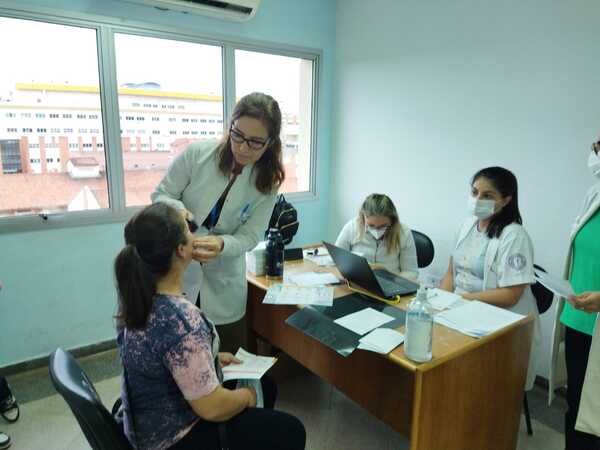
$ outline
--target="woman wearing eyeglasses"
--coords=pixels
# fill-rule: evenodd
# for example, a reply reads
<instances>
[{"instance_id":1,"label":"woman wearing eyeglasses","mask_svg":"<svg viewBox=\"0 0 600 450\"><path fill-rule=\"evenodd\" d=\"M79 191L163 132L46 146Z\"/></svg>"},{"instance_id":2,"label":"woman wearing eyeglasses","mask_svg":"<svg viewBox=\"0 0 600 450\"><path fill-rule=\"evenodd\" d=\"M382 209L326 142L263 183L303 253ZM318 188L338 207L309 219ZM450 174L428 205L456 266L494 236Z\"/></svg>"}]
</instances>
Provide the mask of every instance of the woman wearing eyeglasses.
<instances>
[{"instance_id":1,"label":"woman wearing eyeglasses","mask_svg":"<svg viewBox=\"0 0 600 450\"><path fill-rule=\"evenodd\" d=\"M388 196L381 194L371 194L364 201L357 216L348 222L341 231L336 241L337 246L361 255L371 263L381 264L388 270L409 278L417 279L418 271L416 249L411 230L407 226L400 222L397 211L392 201Z\"/></svg>"},{"instance_id":2,"label":"woman wearing eyeglasses","mask_svg":"<svg viewBox=\"0 0 600 450\"><path fill-rule=\"evenodd\" d=\"M588 158L588 168L597 181L587 193L582 211L576 219L571 231L569 253L566 262L564 276L569 279L577 295L565 302L563 298L559 298L554 330L550 379L550 400L552 400L556 388L567 385L567 397L568 409L565 415L565 437L567 450L600 450L600 373L600 328L596 324L600 306L600 270L600 142L595 142ZM566 373L561 354L563 351L566 363Z\"/></svg>"},{"instance_id":3,"label":"woman wearing eyeglasses","mask_svg":"<svg viewBox=\"0 0 600 450\"><path fill-rule=\"evenodd\" d=\"M236 105L230 119L230 128L221 142L197 142L192 144L172 163L165 176L152 195L152 202L164 202L180 210L196 233L194 259L202 264L191 264L185 272L184 285L188 299L198 299L205 314L216 324L226 351L234 352L245 343L245 314L247 287L245 276L245 253L255 247L263 235L275 203L277 191L284 179L280 134L281 128L281 114L278 103L271 97L262 93L253 93L243 97Z\"/></svg>"}]
</instances>

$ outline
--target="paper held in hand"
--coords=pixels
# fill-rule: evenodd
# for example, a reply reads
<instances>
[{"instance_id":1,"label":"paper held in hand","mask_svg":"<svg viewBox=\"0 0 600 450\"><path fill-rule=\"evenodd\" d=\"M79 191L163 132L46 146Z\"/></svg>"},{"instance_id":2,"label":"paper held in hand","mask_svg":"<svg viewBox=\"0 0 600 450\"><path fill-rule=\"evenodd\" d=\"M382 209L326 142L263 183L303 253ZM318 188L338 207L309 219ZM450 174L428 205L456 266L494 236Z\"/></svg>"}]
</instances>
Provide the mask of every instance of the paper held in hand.
<instances>
[{"instance_id":1,"label":"paper held in hand","mask_svg":"<svg viewBox=\"0 0 600 450\"><path fill-rule=\"evenodd\" d=\"M556 277L544 272L536 271L535 274L535 279L555 294L559 296L567 298L571 295L575 295L574 289L568 280L561 278Z\"/></svg>"},{"instance_id":2,"label":"paper held in hand","mask_svg":"<svg viewBox=\"0 0 600 450\"><path fill-rule=\"evenodd\" d=\"M241 347L234 356L241 360L242 364L231 364L222 368L223 374L223 381L227 381L235 379L253 379L258 380L274 365L278 358L261 356L255 355L246 351Z\"/></svg>"}]
</instances>

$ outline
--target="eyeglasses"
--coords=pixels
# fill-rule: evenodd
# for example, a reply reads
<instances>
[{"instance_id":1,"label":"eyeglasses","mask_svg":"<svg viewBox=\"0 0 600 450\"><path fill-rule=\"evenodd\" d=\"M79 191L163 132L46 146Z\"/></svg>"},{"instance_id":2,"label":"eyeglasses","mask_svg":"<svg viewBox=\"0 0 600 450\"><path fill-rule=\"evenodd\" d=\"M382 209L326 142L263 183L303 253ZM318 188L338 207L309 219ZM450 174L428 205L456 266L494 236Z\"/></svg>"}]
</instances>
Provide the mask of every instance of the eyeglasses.
<instances>
[{"instance_id":1,"label":"eyeglasses","mask_svg":"<svg viewBox=\"0 0 600 450\"><path fill-rule=\"evenodd\" d=\"M229 133L231 140L236 143L241 144L244 142L246 142L249 148L253 150L261 150L268 143L270 139L264 140L253 138L247 138L239 131L232 127L231 126Z\"/></svg>"},{"instance_id":2,"label":"eyeglasses","mask_svg":"<svg viewBox=\"0 0 600 450\"><path fill-rule=\"evenodd\" d=\"M596 141L598 142L594 142L591 147L592 151L594 151L597 156L600 151L600 141Z\"/></svg>"}]
</instances>

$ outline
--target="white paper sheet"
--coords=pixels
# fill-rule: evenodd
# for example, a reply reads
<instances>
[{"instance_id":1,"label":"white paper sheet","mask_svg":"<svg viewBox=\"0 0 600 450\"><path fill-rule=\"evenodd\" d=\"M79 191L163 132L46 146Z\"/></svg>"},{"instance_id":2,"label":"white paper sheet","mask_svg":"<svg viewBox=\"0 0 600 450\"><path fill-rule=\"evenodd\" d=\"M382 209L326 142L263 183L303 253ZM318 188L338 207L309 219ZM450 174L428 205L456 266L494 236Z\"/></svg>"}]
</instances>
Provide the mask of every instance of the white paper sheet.
<instances>
[{"instance_id":1,"label":"white paper sheet","mask_svg":"<svg viewBox=\"0 0 600 450\"><path fill-rule=\"evenodd\" d=\"M540 271L535 271L535 279L555 294L562 297L567 297L571 295L575 295L573 288L569 281Z\"/></svg>"},{"instance_id":2,"label":"white paper sheet","mask_svg":"<svg viewBox=\"0 0 600 450\"><path fill-rule=\"evenodd\" d=\"M224 381L235 379L260 379L275 363L277 359L273 357L267 357L255 355L246 351L240 347L235 355L239 359L243 361L241 364L231 364L222 368Z\"/></svg>"},{"instance_id":3,"label":"white paper sheet","mask_svg":"<svg viewBox=\"0 0 600 450\"><path fill-rule=\"evenodd\" d=\"M362 310L334 320L334 322L362 336L377 327L396 319L386 314L380 312L372 308L366 308Z\"/></svg>"},{"instance_id":4,"label":"white paper sheet","mask_svg":"<svg viewBox=\"0 0 600 450\"><path fill-rule=\"evenodd\" d=\"M333 298L334 288L329 286L301 286L280 284L276 284L269 288L263 300L263 304L286 305L308 305L329 306L333 306Z\"/></svg>"},{"instance_id":5,"label":"white paper sheet","mask_svg":"<svg viewBox=\"0 0 600 450\"><path fill-rule=\"evenodd\" d=\"M361 338L358 348L383 354L387 354L404 342L404 334L392 329L386 328L377 328Z\"/></svg>"},{"instance_id":6,"label":"white paper sheet","mask_svg":"<svg viewBox=\"0 0 600 450\"><path fill-rule=\"evenodd\" d=\"M458 306L463 298L460 295L450 292L442 290L437 288L427 290L428 295L427 297L428 301L434 309L438 310L442 310L450 308L454 306Z\"/></svg>"},{"instance_id":7,"label":"white paper sheet","mask_svg":"<svg viewBox=\"0 0 600 450\"><path fill-rule=\"evenodd\" d=\"M525 316L478 301L470 301L463 305L440 313L434 316L434 321L440 324L456 330L467 335L478 338L494 332L524 318Z\"/></svg>"},{"instance_id":8,"label":"white paper sheet","mask_svg":"<svg viewBox=\"0 0 600 450\"><path fill-rule=\"evenodd\" d=\"M340 280L334 275L328 272L324 273L311 272L308 272L289 276L289 282L295 284L299 286L321 286L329 284L334 284L339 283Z\"/></svg>"}]
</instances>

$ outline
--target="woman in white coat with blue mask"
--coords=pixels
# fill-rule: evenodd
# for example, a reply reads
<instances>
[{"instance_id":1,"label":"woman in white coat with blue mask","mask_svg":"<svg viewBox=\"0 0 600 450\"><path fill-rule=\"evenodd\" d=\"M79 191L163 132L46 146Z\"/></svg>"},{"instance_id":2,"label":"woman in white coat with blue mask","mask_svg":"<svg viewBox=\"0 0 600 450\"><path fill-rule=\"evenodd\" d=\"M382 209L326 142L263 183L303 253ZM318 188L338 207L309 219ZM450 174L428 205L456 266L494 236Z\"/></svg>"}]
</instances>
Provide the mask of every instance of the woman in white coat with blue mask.
<instances>
[{"instance_id":1,"label":"woman in white coat with blue mask","mask_svg":"<svg viewBox=\"0 0 600 450\"><path fill-rule=\"evenodd\" d=\"M501 167L489 167L479 171L473 176L468 204L470 216L464 223L459 233L455 248L450 259L449 266L440 287L445 290L458 293L467 300L477 300L510 310L517 313L526 315L531 314L535 317L534 336L525 390L531 390L536 375L537 349L541 342L538 309L529 285L535 284L533 264L533 246L529 236L523 227L518 205L518 189L517 180L513 173Z\"/></svg>"},{"instance_id":2,"label":"woman in white coat with blue mask","mask_svg":"<svg viewBox=\"0 0 600 450\"><path fill-rule=\"evenodd\" d=\"M245 345L246 330L245 317L247 291L245 253L253 248L263 236L275 203L277 191L284 179L281 149L281 114L277 101L264 93L252 93L239 100L233 111L228 132L221 142L209 141L193 143L173 162L165 176L152 195L153 202L164 202L178 209L195 228L194 259L202 264L190 264L184 275L184 288L189 301L194 302L199 298L202 310L217 326L225 351L235 352L239 346Z\"/></svg>"},{"instance_id":3,"label":"woman in white coat with blue mask","mask_svg":"<svg viewBox=\"0 0 600 450\"><path fill-rule=\"evenodd\" d=\"M342 229L336 241L336 246L349 250L366 258L369 263L383 265L387 270L415 280L418 275L417 257L415 243L410 229L404 224L400 222L397 211L392 201L388 196L381 194L371 194L364 200L357 217L349 221Z\"/></svg>"}]
</instances>

